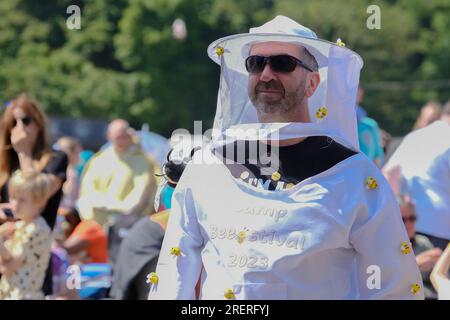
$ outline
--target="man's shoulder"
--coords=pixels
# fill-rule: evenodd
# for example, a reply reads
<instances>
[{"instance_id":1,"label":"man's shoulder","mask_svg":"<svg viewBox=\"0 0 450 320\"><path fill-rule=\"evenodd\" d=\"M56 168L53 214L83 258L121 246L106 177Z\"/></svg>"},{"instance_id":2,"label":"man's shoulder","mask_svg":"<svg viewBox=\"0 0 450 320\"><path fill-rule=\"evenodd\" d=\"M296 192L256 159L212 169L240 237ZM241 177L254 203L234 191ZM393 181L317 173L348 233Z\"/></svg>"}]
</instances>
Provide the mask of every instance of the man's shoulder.
<instances>
[{"instance_id":1,"label":"man's shoulder","mask_svg":"<svg viewBox=\"0 0 450 320\"><path fill-rule=\"evenodd\" d=\"M425 236L420 234L416 234L415 237L415 246L417 246L421 252L422 251L423 251L434 248L434 246L428 237ZM418 253L417 251L416 254Z\"/></svg>"},{"instance_id":2,"label":"man's shoulder","mask_svg":"<svg viewBox=\"0 0 450 320\"><path fill-rule=\"evenodd\" d=\"M103 160L110 157L112 153L112 147L107 147L98 151L89 159L88 163L90 164L95 163L99 161Z\"/></svg>"}]
</instances>

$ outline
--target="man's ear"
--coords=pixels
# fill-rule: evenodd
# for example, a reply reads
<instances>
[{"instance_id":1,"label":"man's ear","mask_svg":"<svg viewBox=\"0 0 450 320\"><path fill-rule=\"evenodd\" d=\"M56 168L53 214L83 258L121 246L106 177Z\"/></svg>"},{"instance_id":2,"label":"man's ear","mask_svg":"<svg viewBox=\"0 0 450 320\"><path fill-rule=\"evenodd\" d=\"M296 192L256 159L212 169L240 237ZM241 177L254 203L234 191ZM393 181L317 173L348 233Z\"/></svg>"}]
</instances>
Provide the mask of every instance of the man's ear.
<instances>
[{"instance_id":1,"label":"man's ear","mask_svg":"<svg viewBox=\"0 0 450 320\"><path fill-rule=\"evenodd\" d=\"M316 90L320 83L320 76L319 72L310 72L308 76L307 83L306 92L305 90L306 95L308 98L312 96Z\"/></svg>"}]
</instances>

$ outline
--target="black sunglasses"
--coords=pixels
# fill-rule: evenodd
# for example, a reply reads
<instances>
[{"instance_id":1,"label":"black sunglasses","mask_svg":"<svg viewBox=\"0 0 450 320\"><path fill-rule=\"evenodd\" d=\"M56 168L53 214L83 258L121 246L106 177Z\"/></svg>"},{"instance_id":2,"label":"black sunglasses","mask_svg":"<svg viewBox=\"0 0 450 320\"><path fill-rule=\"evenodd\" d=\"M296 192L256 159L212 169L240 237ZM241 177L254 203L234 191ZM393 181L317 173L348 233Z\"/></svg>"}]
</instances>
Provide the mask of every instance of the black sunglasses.
<instances>
[{"instance_id":1,"label":"black sunglasses","mask_svg":"<svg viewBox=\"0 0 450 320\"><path fill-rule=\"evenodd\" d=\"M13 120L12 128L16 127L18 119L19 120L20 120L24 126L28 126L29 125L33 122L33 118L29 116L25 116L25 117Z\"/></svg>"},{"instance_id":2,"label":"black sunglasses","mask_svg":"<svg viewBox=\"0 0 450 320\"><path fill-rule=\"evenodd\" d=\"M245 64L246 68L249 73L261 73L264 69L267 63L269 64L271 68L274 72L285 73L293 72L298 64L299 65L308 71L313 72L313 70L309 67L302 61L292 56L285 54L281 55L276 55L267 57L256 55L250 56L245 60Z\"/></svg>"},{"instance_id":3,"label":"black sunglasses","mask_svg":"<svg viewBox=\"0 0 450 320\"><path fill-rule=\"evenodd\" d=\"M407 218L402 218L403 222L405 223L409 221L409 222L413 222L414 223L417 219L417 217L416 216L412 216Z\"/></svg>"}]
</instances>

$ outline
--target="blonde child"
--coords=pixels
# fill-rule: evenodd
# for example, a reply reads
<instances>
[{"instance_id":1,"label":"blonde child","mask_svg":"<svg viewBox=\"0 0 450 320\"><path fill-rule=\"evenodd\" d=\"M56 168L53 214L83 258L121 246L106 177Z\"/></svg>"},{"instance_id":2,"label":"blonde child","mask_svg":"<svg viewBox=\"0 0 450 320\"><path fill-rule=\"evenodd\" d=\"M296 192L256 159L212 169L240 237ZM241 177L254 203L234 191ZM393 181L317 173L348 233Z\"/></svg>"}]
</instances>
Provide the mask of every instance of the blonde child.
<instances>
[{"instance_id":1,"label":"blonde child","mask_svg":"<svg viewBox=\"0 0 450 320\"><path fill-rule=\"evenodd\" d=\"M50 259L51 239L51 230L41 215L50 193L51 179L45 174L34 171L26 171L16 170L9 183L10 200L11 208L18 221L13 224L5 224L0 227L0 299L44 299L42 289L45 273ZM4 239L10 235L9 239Z\"/></svg>"}]
</instances>

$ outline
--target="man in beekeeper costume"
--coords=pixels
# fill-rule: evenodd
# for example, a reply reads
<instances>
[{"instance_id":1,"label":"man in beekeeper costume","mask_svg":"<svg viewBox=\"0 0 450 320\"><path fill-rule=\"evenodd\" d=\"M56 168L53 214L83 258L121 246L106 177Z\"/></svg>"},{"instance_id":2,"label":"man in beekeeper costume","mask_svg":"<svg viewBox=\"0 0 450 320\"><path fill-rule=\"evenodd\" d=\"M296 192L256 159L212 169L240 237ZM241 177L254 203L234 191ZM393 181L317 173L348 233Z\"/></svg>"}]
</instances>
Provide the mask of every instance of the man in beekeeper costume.
<instances>
[{"instance_id":1,"label":"man in beekeeper costume","mask_svg":"<svg viewBox=\"0 0 450 320\"><path fill-rule=\"evenodd\" d=\"M220 90L212 140L208 147L196 152L182 175L173 195L171 215L156 270L148 276L150 287L149 299L196 299L264 299L423 299L422 282L394 195L378 169L359 150L356 125L355 99L363 60L340 41L336 44L321 40L309 29L284 16L278 17L247 33L226 37L213 42L208 49L208 56L221 66ZM267 156L274 161L263 163L260 151L267 147ZM250 151L256 141L258 154L255 160ZM205 158L220 159L211 164ZM194 291L198 281L200 290Z\"/></svg>"}]
</instances>

